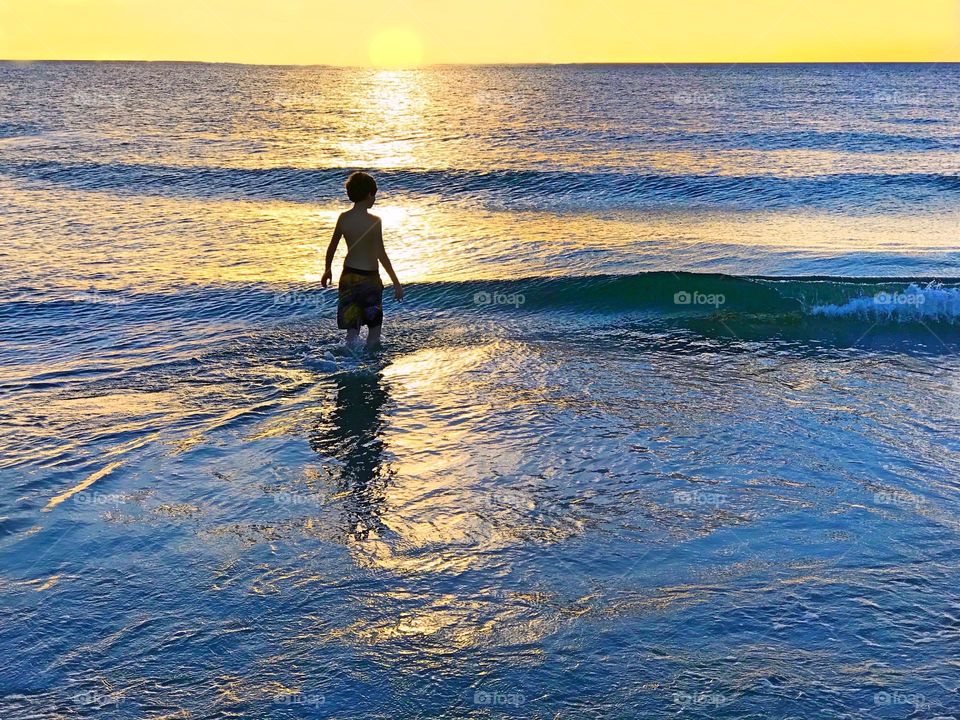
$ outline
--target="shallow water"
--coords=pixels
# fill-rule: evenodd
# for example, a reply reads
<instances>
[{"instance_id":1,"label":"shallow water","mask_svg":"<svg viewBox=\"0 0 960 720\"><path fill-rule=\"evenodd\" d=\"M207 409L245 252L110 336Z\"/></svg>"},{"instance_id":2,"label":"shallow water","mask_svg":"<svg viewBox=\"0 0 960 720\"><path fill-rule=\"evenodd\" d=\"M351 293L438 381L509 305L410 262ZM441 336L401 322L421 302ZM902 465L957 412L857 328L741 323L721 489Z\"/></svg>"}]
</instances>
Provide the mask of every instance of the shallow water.
<instances>
[{"instance_id":1,"label":"shallow water","mask_svg":"<svg viewBox=\"0 0 960 720\"><path fill-rule=\"evenodd\" d=\"M955 717L960 711L957 464L960 459L960 230L956 66L446 68L398 73L168 64L0 65L0 271L0 395L1 717L451 717ZM406 303L386 302L385 348L374 357L323 359L336 342L334 293L317 285L346 167L376 170L388 247L408 291Z\"/></svg>"}]
</instances>

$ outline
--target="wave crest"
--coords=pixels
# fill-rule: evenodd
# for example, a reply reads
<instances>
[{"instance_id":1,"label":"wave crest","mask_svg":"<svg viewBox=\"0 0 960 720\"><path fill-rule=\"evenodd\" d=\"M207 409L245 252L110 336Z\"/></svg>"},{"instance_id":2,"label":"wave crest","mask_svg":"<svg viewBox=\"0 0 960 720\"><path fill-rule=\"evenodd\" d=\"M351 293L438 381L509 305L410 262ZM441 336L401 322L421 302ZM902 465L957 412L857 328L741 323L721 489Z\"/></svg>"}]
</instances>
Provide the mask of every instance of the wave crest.
<instances>
[{"instance_id":1,"label":"wave crest","mask_svg":"<svg viewBox=\"0 0 960 720\"><path fill-rule=\"evenodd\" d=\"M931 282L923 286L911 283L901 290L882 289L873 294L854 297L841 304L832 303L810 307L811 314L827 317L862 317L877 320L906 322L913 321L928 321L955 323L960 316L960 287L946 287L941 283Z\"/></svg>"}]
</instances>

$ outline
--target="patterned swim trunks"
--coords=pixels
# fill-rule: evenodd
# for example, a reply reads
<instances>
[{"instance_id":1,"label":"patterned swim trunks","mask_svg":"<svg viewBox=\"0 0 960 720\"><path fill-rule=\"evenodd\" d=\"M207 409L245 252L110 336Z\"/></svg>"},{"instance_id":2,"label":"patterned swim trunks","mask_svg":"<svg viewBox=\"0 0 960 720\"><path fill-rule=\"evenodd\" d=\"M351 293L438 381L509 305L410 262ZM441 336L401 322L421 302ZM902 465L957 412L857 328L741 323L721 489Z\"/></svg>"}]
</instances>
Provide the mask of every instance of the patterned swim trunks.
<instances>
[{"instance_id":1,"label":"patterned swim trunks","mask_svg":"<svg viewBox=\"0 0 960 720\"><path fill-rule=\"evenodd\" d=\"M358 329L363 325L373 328L381 325L383 320L382 305L383 285L376 270L367 271L344 266L338 287L338 298L337 322L340 329Z\"/></svg>"}]
</instances>

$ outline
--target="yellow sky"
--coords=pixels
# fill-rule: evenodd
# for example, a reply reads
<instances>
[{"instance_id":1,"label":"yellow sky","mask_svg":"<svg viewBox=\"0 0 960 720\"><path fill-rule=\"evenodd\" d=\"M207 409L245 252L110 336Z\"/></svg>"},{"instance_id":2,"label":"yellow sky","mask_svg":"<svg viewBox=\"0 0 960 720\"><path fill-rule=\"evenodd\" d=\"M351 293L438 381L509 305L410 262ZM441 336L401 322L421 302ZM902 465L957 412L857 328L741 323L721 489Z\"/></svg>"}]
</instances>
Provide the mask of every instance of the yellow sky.
<instances>
[{"instance_id":1,"label":"yellow sky","mask_svg":"<svg viewBox=\"0 0 960 720\"><path fill-rule=\"evenodd\" d=\"M0 0L0 59L93 59L190 60L288 64L383 65L420 63L842 61L960 61L960 0Z\"/></svg>"}]
</instances>

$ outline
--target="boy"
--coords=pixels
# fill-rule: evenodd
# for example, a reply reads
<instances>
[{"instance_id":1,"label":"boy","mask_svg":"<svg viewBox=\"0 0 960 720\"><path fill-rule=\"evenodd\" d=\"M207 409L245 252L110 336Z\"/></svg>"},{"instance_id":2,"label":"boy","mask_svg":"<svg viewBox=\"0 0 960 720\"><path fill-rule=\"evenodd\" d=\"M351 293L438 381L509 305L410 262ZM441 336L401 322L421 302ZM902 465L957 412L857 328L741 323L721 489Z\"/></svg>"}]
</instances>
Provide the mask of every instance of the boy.
<instances>
[{"instance_id":1,"label":"boy","mask_svg":"<svg viewBox=\"0 0 960 720\"><path fill-rule=\"evenodd\" d=\"M368 212L375 202L377 185L372 176L362 172L354 172L348 178L345 185L348 196L355 206L340 215L326 253L326 266L321 281L322 287L327 287L332 278L331 266L341 237L346 238L347 252L338 288L339 300L337 314L338 328L347 330L346 345L353 346L358 339L361 325L368 325L367 350L373 349L379 342L383 317L382 308L383 285L379 277L378 262L385 268L393 283L395 296L398 301L403 300L404 292L384 248L380 218Z\"/></svg>"}]
</instances>

